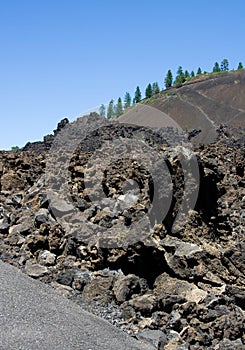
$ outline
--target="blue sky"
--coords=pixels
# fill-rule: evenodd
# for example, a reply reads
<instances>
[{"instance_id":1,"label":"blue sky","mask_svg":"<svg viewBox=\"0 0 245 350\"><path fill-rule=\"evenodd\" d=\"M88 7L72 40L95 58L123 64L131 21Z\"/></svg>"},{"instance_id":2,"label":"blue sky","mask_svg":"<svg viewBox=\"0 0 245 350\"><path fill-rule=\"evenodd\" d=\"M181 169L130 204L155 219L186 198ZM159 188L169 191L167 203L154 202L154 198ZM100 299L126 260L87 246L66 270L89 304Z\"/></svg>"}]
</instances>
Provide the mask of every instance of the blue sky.
<instances>
[{"instance_id":1,"label":"blue sky","mask_svg":"<svg viewBox=\"0 0 245 350\"><path fill-rule=\"evenodd\" d=\"M41 140L43 136L53 130L60 119L67 117L71 120L87 110L124 95L127 90L133 95L138 84L143 94L147 83L157 81L161 88L168 68L175 73L179 65L186 69L196 71L199 66L204 70L211 71L215 61L220 62L224 57L229 60L231 69L237 67L239 61L245 62L245 0L217 0L213 2L209 0L174 0L170 1L158 0L153 1L139 0L114 1L110 0L0 0L0 108L1 128L0 149L8 149L15 145L22 146L29 141Z\"/></svg>"}]
</instances>

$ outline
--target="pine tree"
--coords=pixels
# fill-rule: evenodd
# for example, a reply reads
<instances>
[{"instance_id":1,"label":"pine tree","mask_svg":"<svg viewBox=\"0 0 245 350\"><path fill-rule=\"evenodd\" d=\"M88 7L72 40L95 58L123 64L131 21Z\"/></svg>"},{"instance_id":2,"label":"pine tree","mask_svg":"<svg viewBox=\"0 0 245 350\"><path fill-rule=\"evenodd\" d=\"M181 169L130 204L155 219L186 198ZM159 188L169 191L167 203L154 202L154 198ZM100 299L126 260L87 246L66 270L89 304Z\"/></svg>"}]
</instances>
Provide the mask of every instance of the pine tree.
<instances>
[{"instance_id":1,"label":"pine tree","mask_svg":"<svg viewBox=\"0 0 245 350\"><path fill-rule=\"evenodd\" d=\"M125 94L124 101L124 108L125 110L131 106L131 97L129 93L130 92L126 92Z\"/></svg>"},{"instance_id":2,"label":"pine tree","mask_svg":"<svg viewBox=\"0 0 245 350\"><path fill-rule=\"evenodd\" d=\"M213 69L213 72L220 72L221 70L218 62L215 62Z\"/></svg>"},{"instance_id":3,"label":"pine tree","mask_svg":"<svg viewBox=\"0 0 245 350\"><path fill-rule=\"evenodd\" d=\"M237 70L239 70L243 69L243 65L242 62L239 62Z\"/></svg>"},{"instance_id":4,"label":"pine tree","mask_svg":"<svg viewBox=\"0 0 245 350\"><path fill-rule=\"evenodd\" d=\"M119 96L116 106L115 111L115 115L118 117L123 114L123 107L121 98Z\"/></svg>"},{"instance_id":5,"label":"pine tree","mask_svg":"<svg viewBox=\"0 0 245 350\"><path fill-rule=\"evenodd\" d=\"M171 70L168 70L167 74L164 81L165 87L168 88L172 86L173 82L173 76Z\"/></svg>"},{"instance_id":6,"label":"pine tree","mask_svg":"<svg viewBox=\"0 0 245 350\"><path fill-rule=\"evenodd\" d=\"M195 74L193 70L192 70L190 74L190 75L192 78L195 77Z\"/></svg>"},{"instance_id":7,"label":"pine tree","mask_svg":"<svg viewBox=\"0 0 245 350\"><path fill-rule=\"evenodd\" d=\"M158 83L156 82L155 81L152 85L152 90L153 94L157 94L160 93L160 89Z\"/></svg>"},{"instance_id":8,"label":"pine tree","mask_svg":"<svg viewBox=\"0 0 245 350\"><path fill-rule=\"evenodd\" d=\"M197 75L201 75L202 73L202 71L200 67L199 67L197 71Z\"/></svg>"},{"instance_id":9,"label":"pine tree","mask_svg":"<svg viewBox=\"0 0 245 350\"><path fill-rule=\"evenodd\" d=\"M135 103L139 103L141 100L141 92L139 87L138 85L135 92L135 96L133 102Z\"/></svg>"},{"instance_id":10,"label":"pine tree","mask_svg":"<svg viewBox=\"0 0 245 350\"><path fill-rule=\"evenodd\" d=\"M176 76L176 78L174 84L175 87L181 87L182 85L185 81L184 74L182 75Z\"/></svg>"},{"instance_id":11,"label":"pine tree","mask_svg":"<svg viewBox=\"0 0 245 350\"><path fill-rule=\"evenodd\" d=\"M183 74L183 70L182 66L179 66L177 71L177 75L182 75Z\"/></svg>"},{"instance_id":12,"label":"pine tree","mask_svg":"<svg viewBox=\"0 0 245 350\"><path fill-rule=\"evenodd\" d=\"M112 99L109 103L107 111L107 118L109 119L113 117L114 113L114 100Z\"/></svg>"},{"instance_id":13,"label":"pine tree","mask_svg":"<svg viewBox=\"0 0 245 350\"><path fill-rule=\"evenodd\" d=\"M220 67L221 71L228 71L229 69L229 63L227 59L223 59L223 61L221 63Z\"/></svg>"},{"instance_id":14,"label":"pine tree","mask_svg":"<svg viewBox=\"0 0 245 350\"><path fill-rule=\"evenodd\" d=\"M117 104L114 104L113 107L113 116L116 116L117 106Z\"/></svg>"},{"instance_id":15,"label":"pine tree","mask_svg":"<svg viewBox=\"0 0 245 350\"><path fill-rule=\"evenodd\" d=\"M180 65L177 71L177 74L175 79L174 86L178 87L182 86L182 85L185 81L186 80L185 76L183 72L183 70L181 66Z\"/></svg>"},{"instance_id":16,"label":"pine tree","mask_svg":"<svg viewBox=\"0 0 245 350\"><path fill-rule=\"evenodd\" d=\"M99 109L99 114L104 117L105 117L106 113L106 108L104 104L101 104L100 108Z\"/></svg>"},{"instance_id":17,"label":"pine tree","mask_svg":"<svg viewBox=\"0 0 245 350\"><path fill-rule=\"evenodd\" d=\"M146 88L145 92L145 96L146 98L150 98L152 95L152 85L149 83Z\"/></svg>"},{"instance_id":18,"label":"pine tree","mask_svg":"<svg viewBox=\"0 0 245 350\"><path fill-rule=\"evenodd\" d=\"M185 79L186 79L190 78L190 74L189 74L188 70L185 70L184 77L185 75Z\"/></svg>"}]
</instances>

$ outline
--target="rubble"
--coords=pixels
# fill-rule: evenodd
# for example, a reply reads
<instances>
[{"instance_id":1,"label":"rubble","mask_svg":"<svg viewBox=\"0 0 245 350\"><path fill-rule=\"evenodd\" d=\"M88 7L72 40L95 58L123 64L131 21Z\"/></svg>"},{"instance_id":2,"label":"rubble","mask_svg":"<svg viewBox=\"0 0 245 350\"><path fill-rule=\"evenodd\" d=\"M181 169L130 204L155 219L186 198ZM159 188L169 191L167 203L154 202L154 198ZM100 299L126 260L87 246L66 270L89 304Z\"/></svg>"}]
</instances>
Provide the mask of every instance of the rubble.
<instances>
[{"instance_id":1,"label":"rubble","mask_svg":"<svg viewBox=\"0 0 245 350\"><path fill-rule=\"evenodd\" d=\"M184 181L177 148L170 147L160 134L156 137L141 127L122 126L112 124L93 134L79 146L70 161L69 170L70 177L69 186L74 205L54 201L50 206L47 195L45 166L50 144L27 145L22 151L0 151L0 259L17 267L30 276L50 285L60 293L90 311L100 315L127 332L142 339L147 339L159 349L242 349L245 345L244 325L245 269L245 252L244 231L245 206L244 147L233 142L218 141L206 146L198 145L194 151L200 171L200 187L197 203L180 229L174 230L173 225L183 194ZM70 217L73 205L79 209L91 226L98 225L107 231L122 226L131 227L150 210L152 191L151 176L138 159L113 162L104 174L102 185L106 198L98 205L91 200L84 185L85 170L91 154L113 136L121 138L136 137L147 140L168 163L173 183L173 199L170 210L162 221L149 222L144 232L136 225L135 239L125 244L114 246L101 244L101 237L95 235L89 240L74 220L74 230L67 230L57 219L57 213ZM93 163L90 172L97 171L98 163ZM92 188L92 198L96 198L97 186ZM118 231L119 242L123 242L123 233ZM66 121L59 126L59 130L66 125Z\"/></svg>"}]
</instances>

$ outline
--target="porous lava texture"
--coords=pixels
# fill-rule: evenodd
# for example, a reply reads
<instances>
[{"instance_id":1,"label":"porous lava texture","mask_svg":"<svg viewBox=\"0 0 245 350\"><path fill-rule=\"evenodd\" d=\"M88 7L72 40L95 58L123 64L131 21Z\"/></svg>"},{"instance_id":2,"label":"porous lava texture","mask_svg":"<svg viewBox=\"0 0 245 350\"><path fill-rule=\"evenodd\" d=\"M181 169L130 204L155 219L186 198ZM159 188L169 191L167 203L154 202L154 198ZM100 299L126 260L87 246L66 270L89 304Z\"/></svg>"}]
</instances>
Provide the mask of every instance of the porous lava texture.
<instances>
[{"instance_id":1,"label":"porous lava texture","mask_svg":"<svg viewBox=\"0 0 245 350\"><path fill-rule=\"evenodd\" d=\"M69 211L69 204L61 202L51 204L47 194L46 181L50 174L46 172L46 162L54 136L45 137L44 142L26 145L22 151L0 151L0 259L17 267L30 276L52 286L59 293L111 322L131 334L154 344L157 349L191 349L228 350L245 349L244 325L245 289L245 253L244 230L245 210L244 147L224 131L224 126L218 130L219 139L212 144L196 146L194 150L188 150L188 165L196 158L200 176L197 202L194 207L189 209L185 217L175 222L185 191L196 191L195 184L185 189L185 177L191 177L191 173L184 173L181 159L184 143L180 146L170 145L165 136L175 132L172 128L154 133L141 127L111 123L87 136L74 151L69 164L69 192L74 205L85 220L87 228L100 227L104 233L112 232L115 237L108 236L108 243L101 244L103 238L95 231L88 236ZM164 159L171 178L171 207L163 218L157 210L151 214L151 207L157 185L143 161L132 154L128 158L113 160L104 170L101 186L104 198L97 203L98 184L86 186L86 170L92 176L115 149L103 146L109 141L127 139L145 143ZM67 222L74 221L73 225L63 225L57 217L57 212L65 216ZM128 239L119 228L132 228L132 235ZM167 189L159 188L160 197L159 204L163 200ZM144 227L136 224L147 215L147 221ZM57 133L69 123L65 119L59 126ZM103 150L99 163L98 156L102 146ZM60 156L66 152L64 144Z\"/></svg>"}]
</instances>

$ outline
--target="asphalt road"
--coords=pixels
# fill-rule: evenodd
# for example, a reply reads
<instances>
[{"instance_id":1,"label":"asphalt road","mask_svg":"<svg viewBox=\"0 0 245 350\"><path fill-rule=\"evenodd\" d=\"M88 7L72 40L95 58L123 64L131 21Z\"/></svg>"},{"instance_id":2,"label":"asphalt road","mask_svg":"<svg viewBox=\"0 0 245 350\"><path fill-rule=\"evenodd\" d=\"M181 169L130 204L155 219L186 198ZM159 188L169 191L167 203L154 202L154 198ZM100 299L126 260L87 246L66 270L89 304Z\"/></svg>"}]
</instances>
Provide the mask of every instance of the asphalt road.
<instances>
[{"instance_id":1,"label":"asphalt road","mask_svg":"<svg viewBox=\"0 0 245 350\"><path fill-rule=\"evenodd\" d=\"M75 349L84 350L131 350L150 350L154 348L135 339L128 336L107 322L81 309L82 308L56 293L52 288L38 281L32 279L25 275L19 270L11 266L0 261L0 350L71 350Z\"/></svg>"}]
</instances>

